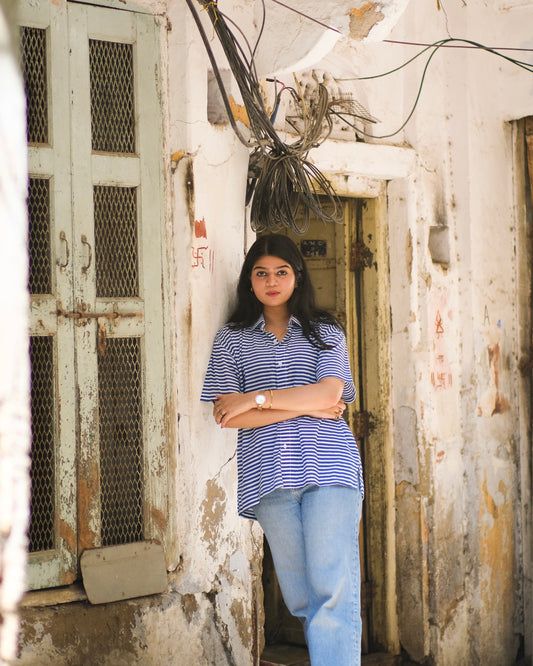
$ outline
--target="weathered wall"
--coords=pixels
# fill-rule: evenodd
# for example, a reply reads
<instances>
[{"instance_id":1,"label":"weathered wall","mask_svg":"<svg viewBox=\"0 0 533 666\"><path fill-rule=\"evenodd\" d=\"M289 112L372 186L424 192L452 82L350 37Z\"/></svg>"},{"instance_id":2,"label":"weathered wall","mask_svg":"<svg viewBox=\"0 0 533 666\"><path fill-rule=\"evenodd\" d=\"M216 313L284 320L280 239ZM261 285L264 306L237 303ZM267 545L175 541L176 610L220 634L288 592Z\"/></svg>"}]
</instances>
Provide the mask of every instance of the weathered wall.
<instances>
[{"instance_id":1,"label":"weathered wall","mask_svg":"<svg viewBox=\"0 0 533 666\"><path fill-rule=\"evenodd\" d=\"M385 544L380 572L388 581L375 638L377 646L396 651L403 647L415 661L454 666L513 664L523 635L531 655L529 594L531 577L530 457L528 387L517 370L529 314L524 204L514 157L513 120L533 114L532 75L483 52L443 49L431 60L419 105L404 132L369 144L330 141L312 154L345 196L383 196L383 234L388 238L389 272L379 290L384 323L390 321L389 339L382 335L382 356L390 361L390 375L391 437L379 444L394 464L384 464L373 502L387 518L380 542ZM164 596L94 607L82 600L68 605L26 608L20 663L91 664L252 664L260 650L260 532L236 516L235 434L214 428L209 407L198 402L212 337L227 313L244 250L252 238L244 216L247 152L228 127L207 122L208 75L206 54L184 2L169 1L163 58L168 85L164 100L167 227L172 270L170 301L174 408L169 435L173 443L170 511L169 590ZM377 135L390 135L403 123L414 101L424 64L423 58L389 77L363 82L352 79L392 69L416 53L419 48L353 38L361 35L352 19L350 32L317 67L338 75L342 89L353 92L381 122L372 128ZM436 2L409 2L390 38L428 43L451 34L498 46L531 47L532 2L441 1L439 10ZM240 23L252 29L254 12L250 2L234 2ZM398 17L406 3L397 2Z\"/></svg>"},{"instance_id":2,"label":"weathered wall","mask_svg":"<svg viewBox=\"0 0 533 666\"><path fill-rule=\"evenodd\" d=\"M475 50L442 50L435 56L429 68L420 102L404 133L391 140L405 140L415 149L419 162L407 228L390 219L392 331L392 387L394 411L397 591L401 644L417 662L427 657L439 664L512 664L519 649L520 635L526 637L531 655L531 638L522 614L531 590L527 582L531 575L530 550L523 551L523 539L531 539L531 523L523 523L522 506L530 517L530 482L520 468L530 469L531 441L519 439L520 419L529 419L529 404L517 399L523 382L517 365L524 348L520 330L528 321L528 292L517 289L528 282L519 272L526 249L518 237L525 224L514 165L512 120L533 113L532 75L489 54ZM531 48L530 22L533 10L532 3L489 5L481 2L445 3L439 12L434 3L411 3L390 39L429 43L450 35L475 40L489 46ZM424 58L401 73L403 98L387 95L386 85L379 84L377 98L366 87L372 113L383 120L383 135L395 129L406 115L415 96L425 62ZM390 65L392 50L398 64L416 53L419 48L382 44L366 48L365 71L380 72ZM528 53L515 53L519 59L531 60ZM450 258L441 263L441 251Z\"/></svg>"}]
</instances>

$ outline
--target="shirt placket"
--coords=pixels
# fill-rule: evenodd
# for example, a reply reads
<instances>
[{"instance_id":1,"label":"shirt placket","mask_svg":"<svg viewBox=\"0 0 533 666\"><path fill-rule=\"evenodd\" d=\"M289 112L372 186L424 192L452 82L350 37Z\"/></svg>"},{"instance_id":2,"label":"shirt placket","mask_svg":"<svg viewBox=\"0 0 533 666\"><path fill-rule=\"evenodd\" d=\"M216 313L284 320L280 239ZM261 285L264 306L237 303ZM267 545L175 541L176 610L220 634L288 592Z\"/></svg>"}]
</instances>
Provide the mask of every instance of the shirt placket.
<instances>
[{"instance_id":1,"label":"shirt placket","mask_svg":"<svg viewBox=\"0 0 533 666\"><path fill-rule=\"evenodd\" d=\"M293 425L290 420L281 422L278 431L278 452L280 463L280 469L284 485L291 484L293 473L292 469L293 465ZM288 362L289 348L289 339L284 339L284 341L279 342L275 345L274 354L274 358L276 378L276 384L275 388L285 388L290 385L288 379L289 366Z\"/></svg>"}]
</instances>

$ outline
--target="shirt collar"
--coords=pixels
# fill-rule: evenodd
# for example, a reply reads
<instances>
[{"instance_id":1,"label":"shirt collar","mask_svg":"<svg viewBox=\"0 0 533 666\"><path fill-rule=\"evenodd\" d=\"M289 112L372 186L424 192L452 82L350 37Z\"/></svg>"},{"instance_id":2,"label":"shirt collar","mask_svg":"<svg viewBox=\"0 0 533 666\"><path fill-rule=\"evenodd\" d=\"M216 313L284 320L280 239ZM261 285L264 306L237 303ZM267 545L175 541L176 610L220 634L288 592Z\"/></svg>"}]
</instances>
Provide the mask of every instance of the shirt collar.
<instances>
[{"instance_id":1,"label":"shirt collar","mask_svg":"<svg viewBox=\"0 0 533 666\"><path fill-rule=\"evenodd\" d=\"M252 331L259 328L263 331L265 330L265 321L262 313L257 320L251 327ZM291 314L288 325L289 330L292 326L297 326L301 329L301 325L297 317Z\"/></svg>"}]
</instances>

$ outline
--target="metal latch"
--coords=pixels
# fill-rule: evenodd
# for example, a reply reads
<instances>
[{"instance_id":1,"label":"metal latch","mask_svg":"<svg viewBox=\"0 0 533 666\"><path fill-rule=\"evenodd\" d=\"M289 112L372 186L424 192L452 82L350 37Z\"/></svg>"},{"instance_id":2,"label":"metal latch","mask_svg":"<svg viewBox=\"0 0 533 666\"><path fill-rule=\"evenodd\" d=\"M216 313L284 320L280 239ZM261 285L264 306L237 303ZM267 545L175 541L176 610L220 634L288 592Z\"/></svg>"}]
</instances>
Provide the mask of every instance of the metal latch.
<instances>
[{"instance_id":1,"label":"metal latch","mask_svg":"<svg viewBox=\"0 0 533 666\"><path fill-rule=\"evenodd\" d=\"M120 312L115 304L114 308L112 312L105 312L103 313L78 310L70 312L65 311L62 306L62 302L57 301L57 309L55 313L59 316L78 320L87 319L109 319L113 320L119 318L130 317L142 317L142 314L138 312Z\"/></svg>"}]
</instances>

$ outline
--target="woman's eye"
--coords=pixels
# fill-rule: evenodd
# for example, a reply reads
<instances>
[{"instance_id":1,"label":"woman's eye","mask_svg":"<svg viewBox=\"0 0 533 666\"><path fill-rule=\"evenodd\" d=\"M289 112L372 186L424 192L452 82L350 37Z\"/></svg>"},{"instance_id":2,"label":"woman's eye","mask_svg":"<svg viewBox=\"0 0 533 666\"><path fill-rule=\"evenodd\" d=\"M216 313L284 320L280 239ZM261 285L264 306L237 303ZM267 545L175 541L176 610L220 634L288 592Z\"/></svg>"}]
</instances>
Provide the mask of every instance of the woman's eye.
<instances>
[{"instance_id":1,"label":"woman's eye","mask_svg":"<svg viewBox=\"0 0 533 666\"><path fill-rule=\"evenodd\" d=\"M278 272L278 276L283 277L287 276L288 274L289 273L285 270L282 270Z\"/></svg>"},{"instance_id":2,"label":"woman's eye","mask_svg":"<svg viewBox=\"0 0 533 666\"><path fill-rule=\"evenodd\" d=\"M257 271L255 275L257 276L255 277L261 278L266 276L266 273L263 271Z\"/></svg>"}]
</instances>

